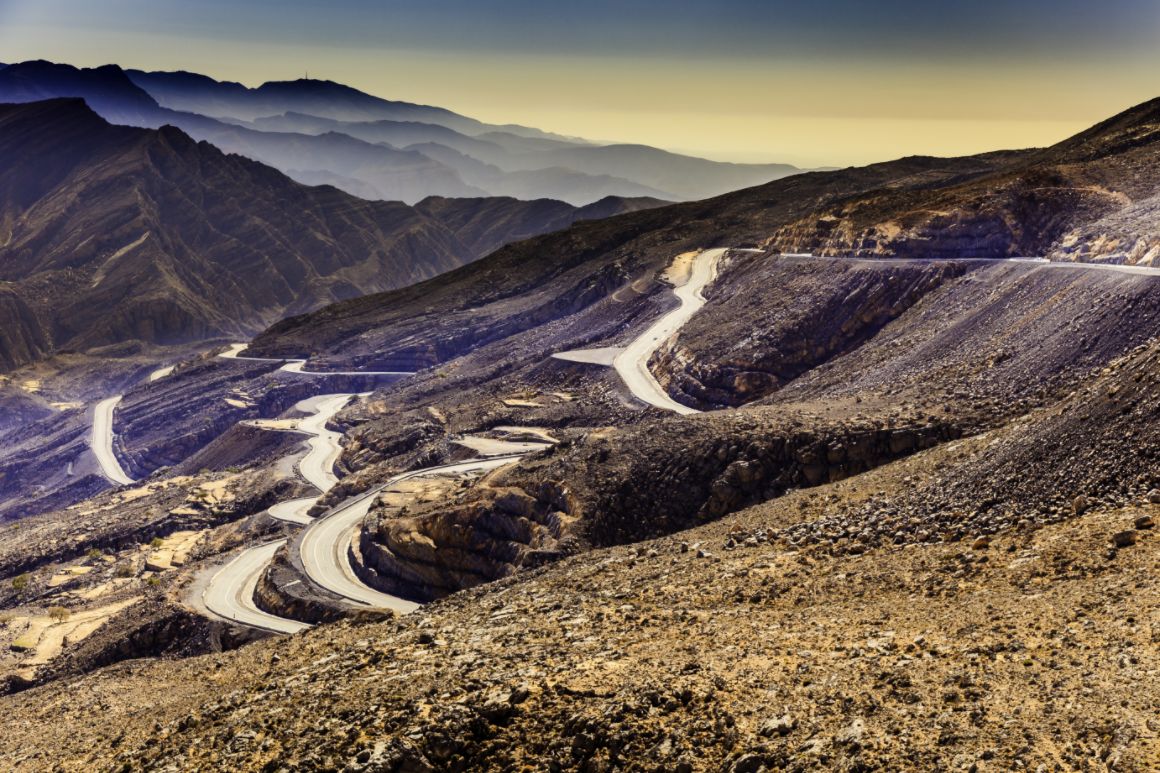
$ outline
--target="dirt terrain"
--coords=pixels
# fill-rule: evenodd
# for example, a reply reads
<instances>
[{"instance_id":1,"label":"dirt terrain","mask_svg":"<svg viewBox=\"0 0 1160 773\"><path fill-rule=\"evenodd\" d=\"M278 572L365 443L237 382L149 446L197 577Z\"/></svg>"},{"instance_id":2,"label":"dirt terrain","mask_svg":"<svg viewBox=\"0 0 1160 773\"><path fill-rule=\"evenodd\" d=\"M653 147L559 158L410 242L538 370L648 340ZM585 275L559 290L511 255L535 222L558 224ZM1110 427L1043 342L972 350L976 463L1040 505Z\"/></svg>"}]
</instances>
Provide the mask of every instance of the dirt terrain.
<instances>
[{"instance_id":1,"label":"dirt terrain","mask_svg":"<svg viewBox=\"0 0 1160 773\"><path fill-rule=\"evenodd\" d=\"M1102 507L1060 524L1015 528L990 539L896 545L862 555L835 555L820 546L793 547L774 536L779 528L825 512L833 498L867 498L907 488L948 453L940 448L844 483L799 492L676 536L576 556L536 572L458 594L398 623L340 624L230 653L176 662L139 662L5 698L10 717L0 753L27 769L146 768L452 769L717 770L947 769L1152 769L1158 761L1155 672L1160 665L1156 643L1157 557L1154 529L1133 527L1160 516L1160 506L1138 497L1120 507ZM1116 549L1112 540L1125 530L1135 543Z\"/></svg>"}]
</instances>

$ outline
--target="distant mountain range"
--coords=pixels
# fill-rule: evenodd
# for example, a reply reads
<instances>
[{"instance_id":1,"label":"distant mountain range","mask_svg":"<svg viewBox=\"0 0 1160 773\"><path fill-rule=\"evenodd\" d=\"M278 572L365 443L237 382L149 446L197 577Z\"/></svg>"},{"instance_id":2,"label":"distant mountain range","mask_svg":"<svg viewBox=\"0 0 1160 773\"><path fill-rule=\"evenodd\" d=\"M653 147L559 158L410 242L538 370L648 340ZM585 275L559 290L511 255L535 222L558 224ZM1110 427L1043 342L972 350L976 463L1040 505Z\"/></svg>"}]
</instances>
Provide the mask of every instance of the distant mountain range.
<instances>
[{"instance_id":1,"label":"distant mountain range","mask_svg":"<svg viewBox=\"0 0 1160 773\"><path fill-rule=\"evenodd\" d=\"M657 206L658 200L607 199L582 210L560 201L518 201L510 199L428 199L414 207L398 202L364 201L332 187L306 187L267 166L195 141L178 128L144 129L109 124L79 99L60 99L0 107L0 373L66 349L86 349L133 340L173 344L224 336L249 336L288 314L305 312L329 302L408 285L472 261L503 244L568 226L577 220ZM155 109L143 93L134 101L92 102L143 116ZM43 96L44 80L33 86L9 79L8 92L30 98ZM125 77L113 67L97 74L116 80Z\"/></svg>"},{"instance_id":2,"label":"distant mountain range","mask_svg":"<svg viewBox=\"0 0 1160 773\"><path fill-rule=\"evenodd\" d=\"M1050 148L993 152L961 158L910 157L864 167L800 175L708 200L679 204L579 226L500 249L484 259L412 287L337 303L312 313L281 321L252 341L249 351L266 356L301 356L314 352L337 363L360 362L434 364L574 314L607 299L613 291L662 268L683 251L726 245L822 256L870 258L1001 258L1041 256L1056 260L1160 267L1160 98L1132 108ZM754 311L754 317L735 322L723 339L741 341L775 322ZM1140 302L1138 320L1146 328L1155 313ZM729 349L719 355L731 368ZM604 283L606 292L590 291Z\"/></svg>"},{"instance_id":3,"label":"distant mountain range","mask_svg":"<svg viewBox=\"0 0 1160 773\"><path fill-rule=\"evenodd\" d=\"M26 102L59 97L79 97L110 122L150 128L170 124L225 151L261 161L306 184L330 184L360 197L413 203L432 195L448 197L510 196L527 199L554 198L582 207L607 196L650 197L672 201L700 199L763 183L801 171L786 164L731 164L689 157L639 145L603 145L520 126L487 124L442 108L381 99L334 82L311 80L266 83L256 89L191 73L151 73L110 66L88 69L34 60L0 69L0 102Z\"/></svg>"}]
</instances>

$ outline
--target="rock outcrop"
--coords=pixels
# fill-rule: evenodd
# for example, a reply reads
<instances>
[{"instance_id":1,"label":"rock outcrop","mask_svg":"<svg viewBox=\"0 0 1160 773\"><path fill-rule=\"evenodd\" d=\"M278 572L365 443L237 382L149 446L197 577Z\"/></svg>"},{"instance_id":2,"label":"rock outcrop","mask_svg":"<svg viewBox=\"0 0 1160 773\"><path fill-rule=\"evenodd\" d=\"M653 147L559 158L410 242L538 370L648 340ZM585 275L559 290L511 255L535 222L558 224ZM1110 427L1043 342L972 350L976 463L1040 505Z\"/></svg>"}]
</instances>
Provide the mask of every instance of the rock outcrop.
<instances>
[{"instance_id":1,"label":"rock outcrop","mask_svg":"<svg viewBox=\"0 0 1160 773\"><path fill-rule=\"evenodd\" d=\"M422 601L431 601L466 588L551 562L568 554L570 525L577 519L569 513L573 506L563 488L549 483L538 488L536 497L517 487L494 487L481 483L468 500L410 515L375 509L364 524L359 541L359 572L366 583L386 592Z\"/></svg>"}]
</instances>

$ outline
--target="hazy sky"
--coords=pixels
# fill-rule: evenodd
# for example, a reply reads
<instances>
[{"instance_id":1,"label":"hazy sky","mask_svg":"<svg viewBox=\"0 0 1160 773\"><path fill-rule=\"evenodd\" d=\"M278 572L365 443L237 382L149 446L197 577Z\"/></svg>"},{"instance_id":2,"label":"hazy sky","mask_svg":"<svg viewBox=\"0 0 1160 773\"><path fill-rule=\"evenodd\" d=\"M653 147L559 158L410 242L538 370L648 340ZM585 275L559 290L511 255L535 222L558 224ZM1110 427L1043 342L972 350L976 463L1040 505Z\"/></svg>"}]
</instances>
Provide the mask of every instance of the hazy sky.
<instances>
[{"instance_id":1,"label":"hazy sky","mask_svg":"<svg viewBox=\"0 0 1160 773\"><path fill-rule=\"evenodd\" d=\"M110 63L147 69L185 69L251 84L303 76L334 79L384 97L440 105L490 122L515 122L588 138L640 142L722 159L786 161L803 165L846 165L921 153L945 155L1051 143L1133 104L1160 95L1160 0L796 0L720 0L716 2L619 0L418 0L0 0L0 62L41 58L87 66Z\"/></svg>"}]
</instances>

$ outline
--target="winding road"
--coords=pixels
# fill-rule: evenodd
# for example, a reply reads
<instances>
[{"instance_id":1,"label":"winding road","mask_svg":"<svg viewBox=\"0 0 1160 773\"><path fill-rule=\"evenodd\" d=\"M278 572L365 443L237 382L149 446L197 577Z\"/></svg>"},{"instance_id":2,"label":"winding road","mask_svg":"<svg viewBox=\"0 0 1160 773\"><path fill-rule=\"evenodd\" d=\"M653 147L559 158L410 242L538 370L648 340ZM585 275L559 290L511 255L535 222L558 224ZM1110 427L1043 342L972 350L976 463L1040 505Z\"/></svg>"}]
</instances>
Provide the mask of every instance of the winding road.
<instances>
[{"instance_id":1,"label":"winding road","mask_svg":"<svg viewBox=\"0 0 1160 773\"><path fill-rule=\"evenodd\" d=\"M350 601L378 608L386 608L404 614L419 608L417 603L378 591L364 584L354 573L350 559L355 529L364 520L378 493L401 481L418 477L479 472L498 468L515 461L530 451L542 449L543 444L529 443L519 452L417 470L394 477L381 486L344 502L324 516L310 523L299 538L299 553L307 576L317 585ZM716 278L720 262L728 250L720 248L701 251L694 260L689 278L673 291L681 305L662 316L625 348L617 352L611 363L635 396L652 406L682 414L698 413L696 409L677 403L665 392L648 368L649 359L661 344L679 330L706 302L702 290ZM224 356L237 357L244 347L234 345ZM300 467L306 472L305 460Z\"/></svg>"},{"instance_id":2,"label":"winding road","mask_svg":"<svg viewBox=\"0 0 1160 773\"><path fill-rule=\"evenodd\" d=\"M245 361L262 362L279 362L284 363L279 370L284 372L302 375L317 376L402 376L414 375L414 371L308 371L304 369L307 361L303 359L284 359L251 357L239 356L248 347L247 343L235 343L219 354L219 358Z\"/></svg>"},{"instance_id":3,"label":"winding road","mask_svg":"<svg viewBox=\"0 0 1160 773\"><path fill-rule=\"evenodd\" d=\"M1063 261L1055 261L1040 257L982 258L887 258L867 257L863 258L818 256L810 253L783 253L777 257L809 259L827 261L839 260L858 261L873 263L930 263L939 262L943 263L964 262L1033 264L1041 268L1051 270L1094 270L1136 275L1160 276L1160 267Z\"/></svg>"},{"instance_id":4,"label":"winding road","mask_svg":"<svg viewBox=\"0 0 1160 773\"><path fill-rule=\"evenodd\" d=\"M612 347L561 352L551 355L560 360L603 365L611 364L634 396L647 404L682 415L700 413L697 409L676 402L661 386L651 371L648 364L654 353L686 323L706 302L702 290L716 278L721 259L729 249L703 250L694 260L690 276L684 284L672 290L682 304L660 318L624 349ZM980 261L1031 264L1042 270L1097 270L1136 275L1160 276L1160 267L1134 266L1053 261L1038 257L1015 257L1002 259L966 258L848 258L848 260L864 260L878 263L945 262L976 262ZM807 253L784 253L780 257L828 261L843 258L826 258ZM745 249L738 251L757 252L762 250Z\"/></svg>"},{"instance_id":5,"label":"winding road","mask_svg":"<svg viewBox=\"0 0 1160 773\"><path fill-rule=\"evenodd\" d=\"M171 365L162 367L151 372L147 380L148 383L152 383L159 380L167 377L173 373L175 369L176 365Z\"/></svg>"},{"instance_id":6,"label":"winding road","mask_svg":"<svg viewBox=\"0 0 1160 773\"><path fill-rule=\"evenodd\" d=\"M296 499L273 506L268 511L273 518L307 526L298 537L299 555L309 581L354 603L407 614L420 604L372 589L355 576L351 563L354 534L379 494L399 482L418 477L482 472L510 464L535 448L513 453L417 470L393 477L382 485L347 500L316 520L307 514L320 497ZM702 290L714 281L727 248L704 250L694 257L688 279L673 290L681 305L659 318L622 350L613 348L557 353L559 359L612 365L634 396L648 405L683 415L700 412L671 399L647 366L655 352L707 303ZM280 618L257 609L253 596L262 572L285 541L277 541L246 550L214 575L204 591L204 606L225 619L280 633L292 633L308 627L306 623ZM322 395L300 403L297 407L315 414L299 423L298 429L311 435L310 450L298 465L303 477L324 492L338 482L332 468L340 452L341 434L325 428L329 419L355 395ZM1040 258L1010 258L1002 262L1037 264L1037 268L1060 270L1092 269L1144 275L1160 275L1160 268L1050 262ZM99 425L107 442L98 453L120 469L112 454L111 419L118 397L100 403L94 426L94 451ZM304 371L305 360L283 360L282 371L311 375L411 375L403 372L353 372L327 373ZM219 356L229 359L268 361L239 355L246 345L235 344ZM782 257L828 260L806 253ZM881 261L911 262L924 259L875 259ZM102 465L108 475L115 471Z\"/></svg>"},{"instance_id":7,"label":"winding road","mask_svg":"<svg viewBox=\"0 0 1160 773\"><path fill-rule=\"evenodd\" d=\"M262 572L286 540L278 540L243 551L215 574L202 592L202 602L206 608L222 618L256 628L282 634L291 634L312 627L306 623L276 616L258 609L254 602L254 595Z\"/></svg>"},{"instance_id":8,"label":"winding road","mask_svg":"<svg viewBox=\"0 0 1160 773\"><path fill-rule=\"evenodd\" d=\"M264 571L285 540L281 540L245 550L208 580L202 595L202 603L208 611L226 620L277 633L292 633L311 627L304 623L272 615L258 608L254 599L254 593ZM310 435L308 452L297 465L302 477L320 491L320 496L300 498L276 504L266 511L272 518L297 525L309 525L314 521L308 513L322 495L338 482L333 467L341 452L341 433L327 429L328 422L358 394L318 395L300 402L294 408L313 414L298 423L296 430ZM308 376L350 375L355 376L406 376L412 373L393 371L323 372L306 371L303 359L274 360L239 356L248 344L241 343L232 345L220 354L220 358L264 362L282 362L281 371ZM417 605L385 594L378 598L371 589L361 586L370 604L380 600L384 607L410 612ZM349 500L338 511L358 510L363 500L362 515L369 509L373 494ZM334 571L353 573L348 567L344 553Z\"/></svg>"},{"instance_id":9,"label":"winding road","mask_svg":"<svg viewBox=\"0 0 1160 773\"><path fill-rule=\"evenodd\" d=\"M417 609L420 604L375 590L360 581L351 567L350 554L355 528L362 522L378 494L399 482L412 478L484 471L506 465L533 450L543 449L547 443L518 444L521 453L511 453L427 468L395 476L382 485L345 501L319 519L310 518L309 512L322 496L294 499L274 505L267 512L272 518L308 527L301 532L299 550L307 577L315 584L357 604L393 610L403 615ZM201 596L203 606L211 613L226 620L277 633L292 633L311 627L304 623L278 617L258 608L253 595L264 571L285 540L248 548L210 577ZM296 431L310 435L308 452L297 465L302 477L324 493L339 482L333 467L341 452L341 433L328 429L326 424L358 394L335 394L314 396L295 405L295 409L313 414L298 422ZM327 375L300 370L302 360L286 361L281 369L311 375ZM236 357L246 346L238 343L219 356L229 359L257 359ZM356 375L406 375L382 372Z\"/></svg>"},{"instance_id":10,"label":"winding road","mask_svg":"<svg viewBox=\"0 0 1160 773\"><path fill-rule=\"evenodd\" d=\"M247 549L209 578L202 595L202 603L209 612L226 620L277 633L293 633L311 627L307 624L273 615L258 608L254 599L254 593L264 571L286 539ZM310 435L308 453L298 462L298 471L303 478L320 491L319 496L300 498L276 504L266 511L272 518L297 525L308 525L314 520L308 513L322 495L338 482L333 466L340 455L342 434L326 428L329 421L359 394L343 393L316 396L300 402L294 408L313 414L298 423L296 431ZM316 372L304 370L305 359L274 360L239 356L248 344L232 344L219 358L264 362L282 362L281 371L310 376L352 375L363 376L406 376L409 372Z\"/></svg>"},{"instance_id":11,"label":"winding road","mask_svg":"<svg viewBox=\"0 0 1160 773\"><path fill-rule=\"evenodd\" d=\"M318 497L308 497L286 501L272 506L266 511L272 518L293 524L304 525L311 523L314 519L309 515L309 511L318 500Z\"/></svg>"},{"instance_id":12,"label":"winding road","mask_svg":"<svg viewBox=\"0 0 1160 773\"><path fill-rule=\"evenodd\" d=\"M316 584L351 601L373 607L392 609L404 614L419 607L416 603L374 590L359 580L351 568L349 555L355 528L362 522L375 498L381 492L402 481L414 478L480 472L498 468L516 461L526 454L518 453L420 469L393 477L384 484L345 502L323 517L315 521L302 533L299 551L306 574Z\"/></svg>"},{"instance_id":13,"label":"winding road","mask_svg":"<svg viewBox=\"0 0 1160 773\"><path fill-rule=\"evenodd\" d=\"M706 302L702 290L716 278L720 262L728 248L704 250L694 259L690 276L686 282L672 291L682 304L656 321L613 359L613 366L634 396L650 405L684 415L698 413L698 410L681 404L672 399L655 378L648 366L649 360L661 344L677 332Z\"/></svg>"},{"instance_id":14,"label":"winding road","mask_svg":"<svg viewBox=\"0 0 1160 773\"><path fill-rule=\"evenodd\" d=\"M206 609L223 619L278 633L292 633L310 626L299 622L278 617L259 609L254 600L254 592L263 572L286 539L243 550L238 556L209 579L202 594L202 602ZM301 476L324 493L339 480L332 470L341 450L340 442L342 435L326 428L328 421L347 405L354 394L336 394L312 397L296 404L295 409L313 414L299 422L296 430L310 435L308 452L298 464ZM307 514L321 495L291 500L274 505L266 511L275 519L301 525L309 524L313 519Z\"/></svg>"},{"instance_id":15,"label":"winding road","mask_svg":"<svg viewBox=\"0 0 1160 773\"><path fill-rule=\"evenodd\" d=\"M716 248L702 251L693 259L689 276L683 284L673 288L673 293L680 302L679 306L661 317L623 349L612 347L555 353L553 357L562 360L612 366L633 395L646 404L682 415L700 413L696 409L674 401L659 383L649 368L649 362L654 353L707 303L701 291L717 277L720 262L730 248Z\"/></svg>"},{"instance_id":16,"label":"winding road","mask_svg":"<svg viewBox=\"0 0 1160 773\"><path fill-rule=\"evenodd\" d=\"M334 472L334 465L341 452L341 433L330 430L326 426L331 419L348 404L355 394L336 394L318 396L299 403L295 406L298 410L312 411L313 415L299 422L297 430L312 435L308 442L310 449L299 465L299 471L303 478L324 493L339 481Z\"/></svg>"},{"instance_id":17,"label":"winding road","mask_svg":"<svg viewBox=\"0 0 1160 773\"><path fill-rule=\"evenodd\" d=\"M122 467L114 452L114 439L113 424L115 407L124 399L122 394L99 401L95 406L90 441L90 445L103 474L110 481L118 485L128 485L136 482Z\"/></svg>"}]
</instances>

